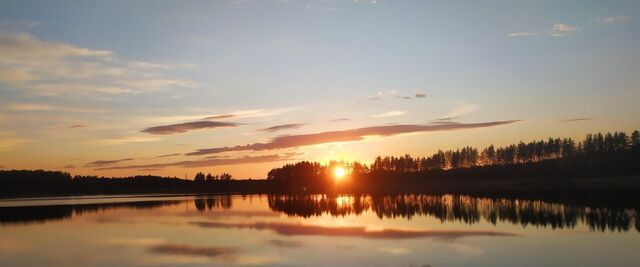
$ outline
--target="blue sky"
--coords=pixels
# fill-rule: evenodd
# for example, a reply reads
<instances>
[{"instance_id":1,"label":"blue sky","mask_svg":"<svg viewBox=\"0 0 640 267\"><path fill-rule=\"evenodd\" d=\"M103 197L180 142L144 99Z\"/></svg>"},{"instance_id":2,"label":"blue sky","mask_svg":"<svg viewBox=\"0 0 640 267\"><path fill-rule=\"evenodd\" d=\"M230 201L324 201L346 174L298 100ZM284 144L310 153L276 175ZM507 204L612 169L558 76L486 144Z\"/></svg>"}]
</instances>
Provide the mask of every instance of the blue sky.
<instances>
[{"instance_id":1,"label":"blue sky","mask_svg":"<svg viewBox=\"0 0 640 267\"><path fill-rule=\"evenodd\" d=\"M276 150L223 154L228 160L296 153L292 160L370 160L378 154L428 154L440 148L454 148L461 145L502 144L551 136L568 136L579 138L591 131L631 130L640 126L635 102L640 98L638 71L640 62L640 26L637 16L640 4L635 1L489 1L262 1L3 1L0 5L0 138L0 165L6 168L44 168L109 175L139 174L140 169L96 171L89 162L133 158L127 162L138 166L200 160L182 154L201 149L263 143L281 135L299 135L394 124L421 125L449 116L461 124L521 120L516 123L482 129L410 134L366 140L299 146ZM190 123L219 114L235 114L234 118L214 119L235 124L227 127L213 127L168 134L140 132L151 127ZM251 165L217 163L208 169L233 171L244 177L258 177L284 161L265 161ZM199 168L165 167L145 171L170 175L192 173ZM298 125L273 132L259 130L288 123ZM590 119L570 122L565 121L580 118ZM180 154L164 158L154 156Z\"/></svg>"}]
</instances>

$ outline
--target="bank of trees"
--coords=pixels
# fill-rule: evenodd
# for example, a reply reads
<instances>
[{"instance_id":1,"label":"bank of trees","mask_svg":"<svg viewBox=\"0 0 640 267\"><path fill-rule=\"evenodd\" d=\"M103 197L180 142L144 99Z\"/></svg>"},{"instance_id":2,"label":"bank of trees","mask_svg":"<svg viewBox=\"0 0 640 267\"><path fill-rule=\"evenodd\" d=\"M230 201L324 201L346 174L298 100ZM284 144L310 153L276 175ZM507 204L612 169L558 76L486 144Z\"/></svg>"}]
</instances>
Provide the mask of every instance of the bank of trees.
<instances>
[{"instance_id":1,"label":"bank of trees","mask_svg":"<svg viewBox=\"0 0 640 267\"><path fill-rule=\"evenodd\" d=\"M305 161L272 169L268 174L267 179L277 181L286 181L291 184L320 184L330 176L333 169L337 166L350 170L352 176L358 177L370 175L395 174L395 177L404 174L427 173L441 173L448 170L471 169L482 167L495 169L502 167L511 171L526 168L529 173L536 166L550 170L549 162L556 160L555 168L566 167L575 167L579 163L592 169L603 167L605 163L609 169L621 159L628 165L635 163L640 156L640 132L636 130L629 135L623 132L588 134L583 141L577 142L570 138L551 138L515 144L499 147L493 145L480 149L468 146L454 150L439 151L427 157L414 157L407 155L397 157L393 156L378 157L369 165L357 162L350 163L340 162L331 162L327 165ZM630 168L634 166L623 166L623 168ZM560 164L557 160L564 160Z\"/></svg>"},{"instance_id":2,"label":"bank of trees","mask_svg":"<svg viewBox=\"0 0 640 267\"><path fill-rule=\"evenodd\" d=\"M430 170L443 170L481 166L501 165L531 163L560 158L569 158L577 156L586 156L597 157L602 155L640 151L640 132L636 130L630 136L623 132L588 134L583 141L577 142L570 138L550 138L546 140L532 141L527 143L521 142L497 148L491 145L480 150L476 148L467 146L456 150L439 151L428 157L413 157L406 155L399 157L377 157L369 168L373 172L387 171L403 173Z\"/></svg>"},{"instance_id":3,"label":"bank of trees","mask_svg":"<svg viewBox=\"0 0 640 267\"><path fill-rule=\"evenodd\" d=\"M198 183L205 183L203 182L211 183L215 181L228 181L233 179L232 175L226 172L218 175L213 175L210 173L206 174L206 176L203 172L199 172L194 176L194 181Z\"/></svg>"}]
</instances>

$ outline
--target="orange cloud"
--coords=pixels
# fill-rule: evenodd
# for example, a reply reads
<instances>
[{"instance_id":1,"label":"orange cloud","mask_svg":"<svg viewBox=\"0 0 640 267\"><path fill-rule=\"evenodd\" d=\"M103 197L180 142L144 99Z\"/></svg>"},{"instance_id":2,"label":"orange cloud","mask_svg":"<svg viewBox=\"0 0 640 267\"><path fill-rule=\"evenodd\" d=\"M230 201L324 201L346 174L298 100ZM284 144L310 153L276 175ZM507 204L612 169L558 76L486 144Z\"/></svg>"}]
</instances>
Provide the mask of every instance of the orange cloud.
<instances>
[{"instance_id":1,"label":"orange cloud","mask_svg":"<svg viewBox=\"0 0 640 267\"><path fill-rule=\"evenodd\" d=\"M451 131L504 125L517 122L520 120L511 120L507 121L501 121L478 123L446 123L427 125L402 125L376 126L346 130L325 132L310 134L293 135L277 137L266 143L258 143L228 147L224 147L201 149L185 155L197 155L214 154L235 151L260 151L305 146L336 142L361 141L366 136L392 136L405 133L445 131Z\"/></svg>"},{"instance_id":2,"label":"orange cloud","mask_svg":"<svg viewBox=\"0 0 640 267\"><path fill-rule=\"evenodd\" d=\"M299 123L301 124L288 124L278 125L262 129L257 130L259 131L268 132L273 132L290 129L297 129L307 124Z\"/></svg>"},{"instance_id":3,"label":"orange cloud","mask_svg":"<svg viewBox=\"0 0 640 267\"><path fill-rule=\"evenodd\" d=\"M210 158L201 160L187 161L183 161L168 163L163 163L139 165L117 166L101 168L98 168L94 170L106 170L129 169L159 168L172 167L176 166L189 168L194 167L202 167L223 166L256 163L274 162L291 160L295 159L296 153L287 153L283 155L276 154L251 157L253 156L248 156L236 158Z\"/></svg>"},{"instance_id":4,"label":"orange cloud","mask_svg":"<svg viewBox=\"0 0 640 267\"><path fill-rule=\"evenodd\" d=\"M191 122L176 124L166 125L151 127L141 131L147 133L163 135L174 134L187 132L193 130L210 128L229 127L234 127L238 125L238 124L230 122L203 121L202 121L194 121L196 122Z\"/></svg>"}]
</instances>

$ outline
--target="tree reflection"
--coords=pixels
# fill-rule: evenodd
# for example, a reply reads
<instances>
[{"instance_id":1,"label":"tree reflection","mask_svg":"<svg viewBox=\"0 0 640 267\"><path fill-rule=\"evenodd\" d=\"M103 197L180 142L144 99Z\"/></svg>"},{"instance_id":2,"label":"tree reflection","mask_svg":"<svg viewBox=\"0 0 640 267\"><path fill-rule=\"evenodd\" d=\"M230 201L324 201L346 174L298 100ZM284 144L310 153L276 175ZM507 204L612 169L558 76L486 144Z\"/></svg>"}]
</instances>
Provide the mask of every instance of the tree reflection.
<instances>
[{"instance_id":1,"label":"tree reflection","mask_svg":"<svg viewBox=\"0 0 640 267\"><path fill-rule=\"evenodd\" d=\"M473 224L485 221L494 224L498 222L504 222L526 226L530 225L539 227L564 228L573 228L580 224L587 224L592 231L601 230L627 231L634 228L640 232L640 224L638 209L568 205L546 202L538 200L529 200L490 198L483 198L459 195L411 195L375 196L287 195L270 195L268 199L269 207L273 210L293 216L309 217L327 214L334 216L359 215L367 211L372 211L380 218L395 218L399 217L410 219L416 216L432 216L443 222L463 222L469 224Z\"/></svg>"},{"instance_id":2,"label":"tree reflection","mask_svg":"<svg viewBox=\"0 0 640 267\"><path fill-rule=\"evenodd\" d=\"M231 195L216 195L218 196L213 196L199 197L194 200L194 204L197 210L201 212L208 210L219 209L231 209L232 203Z\"/></svg>"},{"instance_id":3,"label":"tree reflection","mask_svg":"<svg viewBox=\"0 0 640 267\"><path fill-rule=\"evenodd\" d=\"M139 202L107 203L84 204L72 205L29 206L11 207L4 207L0 208L0 225L9 224L19 224L42 223L59 220L70 219L74 216L81 216L85 214L117 209L144 210L153 209L168 206L180 205L181 201L141 201Z\"/></svg>"}]
</instances>

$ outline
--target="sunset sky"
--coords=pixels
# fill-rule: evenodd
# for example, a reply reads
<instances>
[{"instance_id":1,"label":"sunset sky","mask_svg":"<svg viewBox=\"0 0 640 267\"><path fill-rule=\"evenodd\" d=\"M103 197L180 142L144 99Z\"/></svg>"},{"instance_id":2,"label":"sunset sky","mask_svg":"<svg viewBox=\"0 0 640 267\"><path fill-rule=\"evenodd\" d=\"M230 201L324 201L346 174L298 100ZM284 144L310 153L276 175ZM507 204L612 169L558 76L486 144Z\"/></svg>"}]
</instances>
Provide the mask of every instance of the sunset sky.
<instances>
[{"instance_id":1,"label":"sunset sky","mask_svg":"<svg viewBox=\"0 0 640 267\"><path fill-rule=\"evenodd\" d=\"M264 178L270 168L301 160L321 161L338 160L371 162L377 155L428 155L440 149L506 144L550 137L572 137L580 140L589 132L630 131L640 128L640 17L640 1L347 1L246 0L226 1L2 1L0 5L0 169L38 169L61 170L76 174L119 176L149 174L192 178L196 172L229 172L239 178Z\"/></svg>"}]
</instances>

